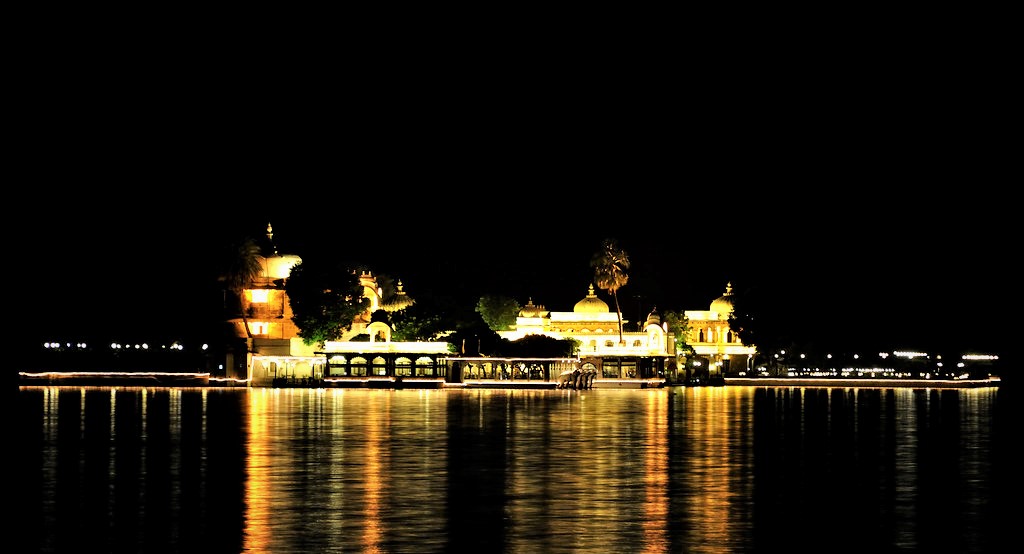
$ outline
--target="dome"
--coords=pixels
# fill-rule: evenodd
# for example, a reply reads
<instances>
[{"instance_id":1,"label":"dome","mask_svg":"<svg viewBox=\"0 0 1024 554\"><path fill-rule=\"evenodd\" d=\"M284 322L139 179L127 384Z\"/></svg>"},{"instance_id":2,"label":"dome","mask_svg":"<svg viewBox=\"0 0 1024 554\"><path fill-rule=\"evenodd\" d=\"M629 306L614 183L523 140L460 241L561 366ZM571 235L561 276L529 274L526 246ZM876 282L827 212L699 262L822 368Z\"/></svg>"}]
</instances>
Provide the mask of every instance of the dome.
<instances>
[{"instance_id":1,"label":"dome","mask_svg":"<svg viewBox=\"0 0 1024 554\"><path fill-rule=\"evenodd\" d=\"M656 311L656 307L651 310L653 311L648 315L646 321L645 326L654 325L661 326L661 320L660 316Z\"/></svg>"},{"instance_id":2,"label":"dome","mask_svg":"<svg viewBox=\"0 0 1024 554\"><path fill-rule=\"evenodd\" d=\"M543 305L534 305L531 297L525 306L520 310L519 315L521 317L531 318L538 317L546 317L548 313Z\"/></svg>"},{"instance_id":3,"label":"dome","mask_svg":"<svg viewBox=\"0 0 1024 554\"><path fill-rule=\"evenodd\" d=\"M267 277L272 280L281 279L287 279L290 275L292 268L300 263L301 259L295 255L274 255L266 258Z\"/></svg>"},{"instance_id":4,"label":"dome","mask_svg":"<svg viewBox=\"0 0 1024 554\"><path fill-rule=\"evenodd\" d=\"M290 275L292 268L302 262L300 256L289 254L284 255L279 254L276 246L273 241L273 232L272 225L268 222L266 235L266 239L261 247L265 262L266 279L272 280L287 279Z\"/></svg>"},{"instance_id":5,"label":"dome","mask_svg":"<svg viewBox=\"0 0 1024 554\"><path fill-rule=\"evenodd\" d=\"M609 312L608 304L596 297L593 284L590 284L587 296L583 299L576 303L573 311L577 313L605 313Z\"/></svg>"},{"instance_id":6,"label":"dome","mask_svg":"<svg viewBox=\"0 0 1024 554\"><path fill-rule=\"evenodd\" d=\"M381 308L390 313L396 312L412 306L415 302L403 289L403 284L399 279L396 285L397 290L394 296L387 301Z\"/></svg>"},{"instance_id":7,"label":"dome","mask_svg":"<svg viewBox=\"0 0 1024 554\"><path fill-rule=\"evenodd\" d=\"M734 300L731 282L728 283L724 294L713 301L710 306L711 311L727 316L734 310Z\"/></svg>"}]
</instances>

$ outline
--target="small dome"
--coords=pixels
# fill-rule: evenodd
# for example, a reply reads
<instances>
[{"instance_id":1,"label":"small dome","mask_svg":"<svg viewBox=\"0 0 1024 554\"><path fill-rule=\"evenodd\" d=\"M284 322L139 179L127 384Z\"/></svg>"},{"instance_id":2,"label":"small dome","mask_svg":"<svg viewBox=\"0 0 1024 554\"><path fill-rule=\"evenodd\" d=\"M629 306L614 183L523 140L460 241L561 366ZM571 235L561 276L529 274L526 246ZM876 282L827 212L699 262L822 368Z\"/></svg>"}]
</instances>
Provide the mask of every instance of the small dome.
<instances>
[{"instance_id":1,"label":"small dome","mask_svg":"<svg viewBox=\"0 0 1024 554\"><path fill-rule=\"evenodd\" d=\"M537 317L545 317L549 314L545 309L544 305L534 305L531 297L525 306L520 311L518 316L523 317L532 318Z\"/></svg>"},{"instance_id":2,"label":"small dome","mask_svg":"<svg viewBox=\"0 0 1024 554\"><path fill-rule=\"evenodd\" d=\"M644 327L651 325L656 325L661 326L661 320L660 316L656 311L656 307L652 309L652 311L648 316Z\"/></svg>"},{"instance_id":3,"label":"small dome","mask_svg":"<svg viewBox=\"0 0 1024 554\"><path fill-rule=\"evenodd\" d=\"M288 254L283 255L278 252L276 245L273 240L273 231L272 226L269 222L267 226L266 238L260 247L263 254L266 277L270 280L287 279L290 275L292 268L302 262L300 257L296 255Z\"/></svg>"},{"instance_id":4,"label":"small dome","mask_svg":"<svg viewBox=\"0 0 1024 554\"><path fill-rule=\"evenodd\" d=\"M402 310L411 306L415 303L415 300L409 296L403 289L403 285L400 279L396 285L397 290L394 296L387 301L381 308L388 312L393 313Z\"/></svg>"},{"instance_id":5,"label":"small dome","mask_svg":"<svg viewBox=\"0 0 1024 554\"><path fill-rule=\"evenodd\" d=\"M587 296L583 299L576 303L573 311L577 313L605 313L609 312L608 304L596 297L596 296L593 284L590 284Z\"/></svg>"},{"instance_id":6,"label":"small dome","mask_svg":"<svg viewBox=\"0 0 1024 554\"><path fill-rule=\"evenodd\" d=\"M713 301L710 306L710 310L726 316L732 312L734 308L734 296L732 290L732 286L729 282L723 295Z\"/></svg>"},{"instance_id":7,"label":"small dome","mask_svg":"<svg viewBox=\"0 0 1024 554\"><path fill-rule=\"evenodd\" d=\"M293 255L278 255L274 255L266 258L266 263L267 277L272 280L281 279L287 279L290 275L291 270L302 261L299 256Z\"/></svg>"}]
</instances>

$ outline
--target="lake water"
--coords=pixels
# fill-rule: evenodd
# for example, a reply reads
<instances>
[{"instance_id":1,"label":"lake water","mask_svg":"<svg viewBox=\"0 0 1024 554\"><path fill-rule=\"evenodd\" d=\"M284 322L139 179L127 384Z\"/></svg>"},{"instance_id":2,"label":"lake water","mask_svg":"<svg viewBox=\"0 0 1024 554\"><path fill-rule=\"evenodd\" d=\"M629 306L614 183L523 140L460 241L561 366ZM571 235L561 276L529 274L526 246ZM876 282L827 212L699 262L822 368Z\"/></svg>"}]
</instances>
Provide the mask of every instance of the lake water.
<instances>
[{"instance_id":1,"label":"lake water","mask_svg":"<svg viewBox=\"0 0 1024 554\"><path fill-rule=\"evenodd\" d=\"M955 389L748 387L727 386L628 390L421 390L21 387L16 396L15 474L17 497L9 539L18 542L17 552L697 552L1003 552L1010 537L1011 474L1021 470L1014 451L1018 429L1010 427L1009 391L995 388Z\"/></svg>"}]
</instances>

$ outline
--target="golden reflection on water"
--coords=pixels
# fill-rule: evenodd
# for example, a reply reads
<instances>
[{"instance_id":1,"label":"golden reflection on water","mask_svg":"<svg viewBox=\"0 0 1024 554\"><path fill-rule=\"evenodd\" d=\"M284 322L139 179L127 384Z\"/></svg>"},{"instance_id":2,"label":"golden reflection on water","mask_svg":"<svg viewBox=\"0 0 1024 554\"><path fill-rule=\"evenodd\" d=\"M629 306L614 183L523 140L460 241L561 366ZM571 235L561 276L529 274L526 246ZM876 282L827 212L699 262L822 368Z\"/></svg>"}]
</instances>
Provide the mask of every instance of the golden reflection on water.
<instances>
[{"instance_id":1,"label":"golden reflection on water","mask_svg":"<svg viewBox=\"0 0 1024 554\"><path fill-rule=\"evenodd\" d=\"M256 389L249 391L249 423L244 550L265 552L305 531L322 534L312 542L338 540L345 546L368 552L387 551L387 537L443 547L446 533L471 533L475 522L445 522L448 505L446 479L477 479L484 490L495 477L506 498L502 525L511 530L503 540L509 551L558 550L602 551L609 545L628 545L629 551L662 552L671 549L670 478L683 484L686 526L696 543L727 545L730 530L740 524L729 519L749 493L735 473L750 464L747 460L732 461L737 422L727 414L740 414L741 389L703 388L630 391L380 391ZM483 467L450 467L445 460L450 441L466 433L499 434L504 450L481 458ZM684 475L671 476L669 399L679 394L689 454ZM454 401L471 416L467 430L440 416ZM307 517L316 525L301 523Z\"/></svg>"},{"instance_id":2,"label":"golden reflection on water","mask_svg":"<svg viewBox=\"0 0 1024 554\"><path fill-rule=\"evenodd\" d=\"M365 419L365 454L362 458L365 462L366 469L362 474L365 479L364 507L362 513L364 523L362 539L362 550L369 552L380 552L382 531L380 523L382 497L385 492L383 485L387 477L383 465L382 455L383 449L382 436L389 432L390 404L391 394L376 395L372 400L377 401L366 410Z\"/></svg>"},{"instance_id":3,"label":"golden reflection on water","mask_svg":"<svg viewBox=\"0 0 1024 554\"><path fill-rule=\"evenodd\" d=\"M880 545L940 547L951 538L973 552L985 541L1001 484L993 475L995 391L836 390L739 387L673 387L656 390L403 390L269 389L225 390L133 389L99 390L46 388L27 392L23 454L37 462L20 468L40 485L32 494L43 544L74 544L82 532L97 533L94 543L115 540L128 550L164 544L189 545L216 538L231 551L260 552L448 552L736 552L759 546L799 546L784 525L796 514L825 515L823 541L837 533L869 550ZM104 520L115 521L116 540L102 536ZM845 519L851 516L864 532L851 534Z\"/></svg>"},{"instance_id":4,"label":"golden reflection on water","mask_svg":"<svg viewBox=\"0 0 1024 554\"><path fill-rule=\"evenodd\" d=\"M274 389L249 390L248 451L245 486L245 505L247 509L244 534L244 550L254 552L268 552L271 536L271 519L273 511L273 481L270 469L273 463L274 451L270 426L274 420L271 416L273 406L280 397L281 391Z\"/></svg>"},{"instance_id":5,"label":"golden reflection on water","mask_svg":"<svg viewBox=\"0 0 1024 554\"><path fill-rule=\"evenodd\" d=\"M662 391L655 395L649 395L646 401L644 424L646 434L649 438L643 465L644 501L644 512L647 516L643 521L643 552L666 552L669 545L664 523L668 520L668 467L669 457L668 438L667 395Z\"/></svg>"},{"instance_id":6,"label":"golden reflection on water","mask_svg":"<svg viewBox=\"0 0 1024 554\"><path fill-rule=\"evenodd\" d=\"M414 534L439 540L444 538L443 511L444 456L432 451L445 446L444 420L435 418L445 400L443 391L435 391L256 389L249 392L250 419L245 503L247 507L244 550L254 552L273 551L294 543L326 544L339 549L354 548L364 553L389 551L384 538Z\"/></svg>"},{"instance_id":7,"label":"golden reflection on water","mask_svg":"<svg viewBox=\"0 0 1024 554\"><path fill-rule=\"evenodd\" d=\"M687 502L682 505L688 530L686 543L704 551L729 551L738 538L744 536L750 526L751 479L750 472L752 466L751 451L745 447L750 441L752 417L750 389L723 387L690 387L677 390L686 406L684 413L685 417L677 431L683 433L683 441L689 454L686 465L678 474L683 490L688 492Z\"/></svg>"}]
</instances>

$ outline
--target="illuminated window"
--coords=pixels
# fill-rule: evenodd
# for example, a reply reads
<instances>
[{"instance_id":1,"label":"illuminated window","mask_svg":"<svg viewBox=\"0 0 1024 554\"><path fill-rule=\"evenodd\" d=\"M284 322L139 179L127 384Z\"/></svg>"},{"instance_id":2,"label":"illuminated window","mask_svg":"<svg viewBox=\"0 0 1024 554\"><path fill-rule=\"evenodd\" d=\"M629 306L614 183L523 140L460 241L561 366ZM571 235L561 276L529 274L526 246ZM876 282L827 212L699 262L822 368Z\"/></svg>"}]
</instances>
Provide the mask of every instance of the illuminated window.
<instances>
[{"instance_id":1,"label":"illuminated window","mask_svg":"<svg viewBox=\"0 0 1024 554\"><path fill-rule=\"evenodd\" d=\"M384 358L380 357L376 357L373 361L373 366L372 371L373 375L381 376L387 375L387 371L386 362Z\"/></svg>"},{"instance_id":2,"label":"illuminated window","mask_svg":"<svg viewBox=\"0 0 1024 554\"><path fill-rule=\"evenodd\" d=\"M254 289L250 291L251 295L251 303L268 303L269 289Z\"/></svg>"},{"instance_id":3,"label":"illuminated window","mask_svg":"<svg viewBox=\"0 0 1024 554\"><path fill-rule=\"evenodd\" d=\"M351 375L356 376L361 376L365 377L367 374L367 362L365 358L361 357L355 357L351 359L350 366Z\"/></svg>"},{"instance_id":4,"label":"illuminated window","mask_svg":"<svg viewBox=\"0 0 1024 554\"><path fill-rule=\"evenodd\" d=\"M435 374L433 360L427 357L422 357L416 360L416 375L421 376L426 376Z\"/></svg>"},{"instance_id":5,"label":"illuminated window","mask_svg":"<svg viewBox=\"0 0 1024 554\"><path fill-rule=\"evenodd\" d=\"M412 362L409 358L405 357L400 357L395 360L395 372L396 376L412 376Z\"/></svg>"},{"instance_id":6,"label":"illuminated window","mask_svg":"<svg viewBox=\"0 0 1024 554\"><path fill-rule=\"evenodd\" d=\"M619 378L619 362L612 360L606 360L602 366L602 376L608 378Z\"/></svg>"},{"instance_id":7,"label":"illuminated window","mask_svg":"<svg viewBox=\"0 0 1024 554\"><path fill-rule=\"evenodd\" d=\"M635 378L637 375L637 365L635 361L629 360L623 360L621 363L621 368L620 377L631 378Z\"/></svg>"}]
</instances>

